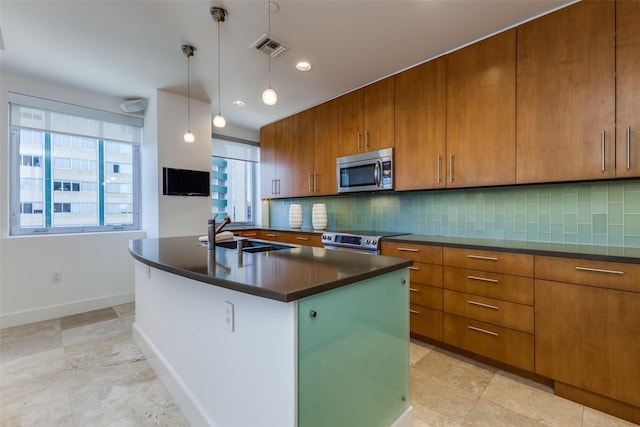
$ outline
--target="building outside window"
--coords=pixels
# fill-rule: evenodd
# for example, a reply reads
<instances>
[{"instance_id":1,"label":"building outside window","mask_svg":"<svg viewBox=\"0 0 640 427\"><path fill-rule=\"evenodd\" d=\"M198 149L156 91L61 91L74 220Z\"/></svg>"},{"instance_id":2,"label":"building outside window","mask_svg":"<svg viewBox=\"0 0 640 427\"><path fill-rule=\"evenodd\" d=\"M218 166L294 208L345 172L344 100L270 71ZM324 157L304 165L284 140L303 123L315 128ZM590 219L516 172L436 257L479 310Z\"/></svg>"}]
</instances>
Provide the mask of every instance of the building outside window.
<instances>
[{"instance_id":1,"label":"building outside window","mask_svg":"<svg viewBox=\"0 0 640 427\"><path fill-rule=\"evenodd\" d=\"M10 182L11 234L68 233L139 229L139 146L142 141L142 119L18 94L10 93Z\"/></svg>"},{"instance_id":2,"label":"building outside window","mask_svg":"<svg viewBox=\"0 0 640 427\"><path fill-rule=\"evenodd\" d=\"M212 182L212 216L218 215L219 219L229 216L234 224L249 225L255 225L258 205L258 188L257 181L258 177L259 145L256 143L218 135L214 135L212 142L211 176Z\"/></svg>"}]
</instances>

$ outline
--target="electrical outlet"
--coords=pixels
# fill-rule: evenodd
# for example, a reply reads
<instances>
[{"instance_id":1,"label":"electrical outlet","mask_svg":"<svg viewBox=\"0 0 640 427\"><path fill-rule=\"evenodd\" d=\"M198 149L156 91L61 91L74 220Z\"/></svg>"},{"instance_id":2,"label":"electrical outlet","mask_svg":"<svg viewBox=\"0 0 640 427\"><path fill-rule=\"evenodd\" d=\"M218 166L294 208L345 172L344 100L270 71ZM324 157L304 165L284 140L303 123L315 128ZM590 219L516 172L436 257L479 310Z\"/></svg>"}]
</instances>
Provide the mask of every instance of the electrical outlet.
<instances>
[{"instance_id":1,"label":"electrical outlet","mask_svg":"<svg viewBox=\"0 0 640 427\"><path fill-rule=\"evenodd\" d=\"M53 272L51 278L51 283L59 283L62 281L62 277L61 272Z\"/></svg>"},{"instance_id":2,"label":"electrical outlet","mask_svg":"<svg viewBox=\"0 0 640 427\"><path fill-rule=\"evenodd\" d=\"M234 306L231 302L225 301L225 329L226 329L231 332L234 332Z\"/></svg>"}]
</instances>

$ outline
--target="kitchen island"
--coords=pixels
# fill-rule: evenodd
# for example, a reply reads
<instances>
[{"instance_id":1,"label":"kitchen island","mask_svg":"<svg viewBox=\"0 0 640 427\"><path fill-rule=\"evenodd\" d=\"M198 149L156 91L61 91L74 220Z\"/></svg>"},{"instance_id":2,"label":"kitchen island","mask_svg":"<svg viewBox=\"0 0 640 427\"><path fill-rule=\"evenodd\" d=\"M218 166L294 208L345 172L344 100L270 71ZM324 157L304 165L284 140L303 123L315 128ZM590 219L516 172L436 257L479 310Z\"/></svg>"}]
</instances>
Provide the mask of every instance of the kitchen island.
<instances>
[{"instance_id":1,"label":"kitchen island","mask_svg":"<svg viewBox=\"0 0 640 427\"><path fill-rule=\"evenodd\" d=\"M341 252L302 246L259 253L244 253L220 247L214 252L199 244L197 236L184 237L136 240L130 242L130 252L135 259L136 309L134 337L192 425L227 427L260 426L266 427L347 425L352 426L411 426L412 409L409 404L408 331L408 260Z\"/></svg>"}]
</instances>

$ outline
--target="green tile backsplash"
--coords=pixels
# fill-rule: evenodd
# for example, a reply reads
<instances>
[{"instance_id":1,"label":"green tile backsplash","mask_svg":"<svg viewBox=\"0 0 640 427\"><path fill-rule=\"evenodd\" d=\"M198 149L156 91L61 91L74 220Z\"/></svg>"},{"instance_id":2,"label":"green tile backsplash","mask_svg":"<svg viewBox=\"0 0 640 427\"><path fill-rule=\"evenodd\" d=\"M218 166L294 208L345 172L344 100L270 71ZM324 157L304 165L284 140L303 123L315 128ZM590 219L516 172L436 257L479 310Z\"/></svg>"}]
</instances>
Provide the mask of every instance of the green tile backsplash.
<instances>
[{"instance_id":1,"label":"green tile backsplash","mask_svg":"<svg viewBox=\"0 0 640 427\"><path fill-rule=\"evenodd\" d=\"M273 200L269 201L269 218L271 226L288 227L288 208L293 202L303 206L303 227L311 227L311 212L313 203L326 203L328 215L328 229L393 231L440 236L469 237L563 243L593 244L615 246L640 247L640 180L571 184L557 184L534 186L400 193L379 193Z\"/></svg>"}]
</instances>

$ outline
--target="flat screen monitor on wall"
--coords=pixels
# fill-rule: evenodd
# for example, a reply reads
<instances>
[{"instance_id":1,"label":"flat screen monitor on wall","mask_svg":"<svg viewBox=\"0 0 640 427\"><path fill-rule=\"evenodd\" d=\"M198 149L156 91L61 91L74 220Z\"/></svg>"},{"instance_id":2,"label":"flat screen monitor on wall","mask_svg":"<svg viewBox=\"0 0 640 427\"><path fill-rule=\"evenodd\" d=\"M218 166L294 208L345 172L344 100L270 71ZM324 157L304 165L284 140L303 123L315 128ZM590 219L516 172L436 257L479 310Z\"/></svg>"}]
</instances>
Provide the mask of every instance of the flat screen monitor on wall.
<instances>
[{"instance_id":1,"label":"flat screen monitor on wall","mask_svg":"<svg viewBox=\"0 0 640 427\"><path fill-rule=\"evenodd\" d=\"M210 196L210 172L193 170L179 169L163 167L163 195L196 196L201 196L206 197Z\"/></svg>"}]
</instances>

